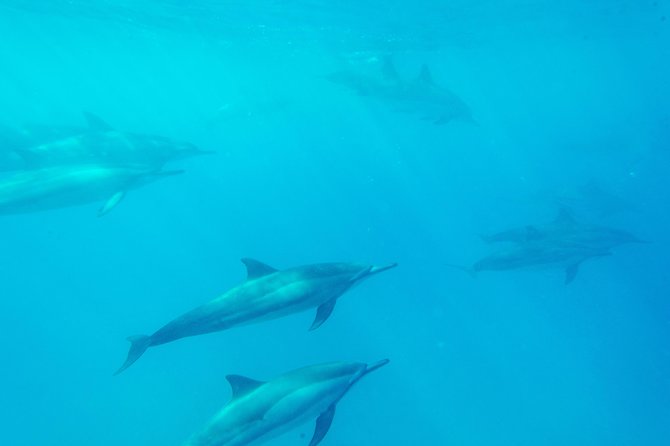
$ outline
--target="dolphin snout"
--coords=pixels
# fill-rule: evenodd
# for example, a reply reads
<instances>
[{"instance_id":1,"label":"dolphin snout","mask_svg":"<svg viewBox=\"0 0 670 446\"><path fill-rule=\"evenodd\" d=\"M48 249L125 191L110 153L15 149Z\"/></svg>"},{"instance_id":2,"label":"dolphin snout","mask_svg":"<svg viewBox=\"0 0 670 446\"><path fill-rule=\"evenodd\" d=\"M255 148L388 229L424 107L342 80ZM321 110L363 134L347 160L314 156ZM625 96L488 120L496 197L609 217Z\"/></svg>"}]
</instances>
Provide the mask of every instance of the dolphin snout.
<instances>
[{"instance_id":1,"label":"dolphin snout","mask_svg":"<svg viewBox=\"0 0 670 446\"><path fill-rule=\"evenodd\" d=\"M372 266L368 271L368 275L371 275L383 272L390 269L397 267L398 263L393 263L388 265L382 266Z\"/></svg>"}]
</instances>

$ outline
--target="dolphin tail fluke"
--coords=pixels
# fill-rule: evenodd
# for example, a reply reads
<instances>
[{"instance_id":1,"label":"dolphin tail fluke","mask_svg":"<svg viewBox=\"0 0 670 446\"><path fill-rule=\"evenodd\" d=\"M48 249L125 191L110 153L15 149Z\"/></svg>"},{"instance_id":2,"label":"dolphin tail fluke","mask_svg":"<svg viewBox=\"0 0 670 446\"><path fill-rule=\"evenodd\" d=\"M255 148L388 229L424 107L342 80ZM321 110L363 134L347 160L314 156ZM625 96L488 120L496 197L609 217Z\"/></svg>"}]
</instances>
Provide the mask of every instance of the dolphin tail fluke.
<instances>
[{"instance_id":1,"label":"dolphin tail fluke","mask_svg":"<svg viewBox=\"0 0 670 446\"><path fill-rule=\"evenodd\" d=\"M131 344L126 360L123 364L113 375L118 375L129 367L142 356L142 355L151 345L152 340L150 336L140 335L127 337L127 340L131 342Z\"/></svg>"},{"instance_id":2,"label":"dolphin tail fluke","mask_svg":"<svg viewBox=\"0 0 670 446\"><path fill-rule=\"evenodd\" d=\"M469 277L476 278L476 272L474 268L466 266L454 264L446 264L446 266L450 268L455 269L466 272L466 273L471 276Z\"/></svg>"}]
</instances>

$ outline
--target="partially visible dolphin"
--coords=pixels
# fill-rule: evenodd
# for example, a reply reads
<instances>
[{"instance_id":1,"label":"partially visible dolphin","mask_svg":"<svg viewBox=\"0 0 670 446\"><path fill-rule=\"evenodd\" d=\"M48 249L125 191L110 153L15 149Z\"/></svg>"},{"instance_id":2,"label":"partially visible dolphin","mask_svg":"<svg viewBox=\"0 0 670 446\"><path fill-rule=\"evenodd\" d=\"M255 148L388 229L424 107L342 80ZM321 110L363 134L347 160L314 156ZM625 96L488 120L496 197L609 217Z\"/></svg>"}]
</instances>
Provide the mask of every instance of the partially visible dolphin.
<instances>
[{"instance_id":1,"label":"partially visible dolphin","mask_svg":"<svg viewBox=\"0 0 670 446\"><path fill-rule=\"evenodd\" d=\"M312 419L316 419L315 429L309 446L317 446L327 434L333 420L337 404L356 382L369 373L387 364L389 360L383 360L371 365L362 363L342 362L329 363L311 366L289 372L268 382L258 381L238 375L228 375L227 379L232 389L232 397L229 403L220 410L203 431L193 436L184 446L246 446L259 444L279 435Z\"/></svg>"},{"instance_id":2,"label":"partially visible dolphin","mask_svg":"<svg viewBox=\"0 0 670 446\"><path fill-rule=\"evenodd\" d=\"M9 136L11 132L4 130L3 155L0 159L0 170L12 170L51 167L68 164L99 163L122 164L140 164L157 168L169 161L212 152L201 150L191 143L160 136L119 131L114 129L100 118L90 113L84 113L89 126L84 128L68 127L27 126L16 131L13 139Z\"/></svg>"},{"instance_id":3,"label":"partially visible dolphin","mask_svg":"<svg viewBox=\"0 0 670 446\"><path fill-rule=\"evenodd\" d=\"M106 200L105 204L99 210L99 216L106 214L118 204L129 190L139 187L149 182L168 176L179 174L184 171L163 171L156 169L137 166L112 166L93 164L75 166L64 166L16 172L8 175L0 176L0 215L28 213L79 205Z\"/></svg>"},{"instance_id":4,"label":"partially visible dolphin","mask_svg":"<svg viewBox=\"0 0 670 446\"><path fill-rule=\"evenodd\" d=\"M370 76L352 71L342 71L326 76L328 80L346 87L363 96L377 99L389 105L393 110L418 114L423 119L439 125L448 123L454 120L462 120L476 124L469 107L461 98L447 88L441 87L436 84L427 65L422 66L419 76L411 81L403 80L398 74L390 57L386 57L383 62L382 76Z\"/></svg>"},{"instance_id":5,"label":"partially visible dolphin","mask_svg":"<svg viewBox=\"0 0 670 446\"><path fill-rule=\"evenodd\" d=\"M567 209L562 208L557 216L552 222L542 225L531 225L482 236L482 239L488 243L509 242L520 244L548 240L559 240L566 244L570 243L585 246L596 249L609 249L626 243L646 243L645 241L626 231L599 225L584 224L576 221Z\"/></svg>"},{"instance_id":6,"label":"partially visible dolphin","mask_svg":"<svg viewBox=\"0 0 670 446\"><path fill-rule=\"evenodd\" d=\"M339 297L356 284L371 276L397 266L393 264L381 267L351 263L327 263L302 266L283 270L279 270L253 259L245 258L241 260L247 268L247 280L211 301L186 313L170 322L151 335L132 336L127 339L132 343L125 362L115 374L119 374L131 365L150 347L168 343L182 338L225 330L236 326L278 318L310 309L317 308L316 315L310 330L316 329L326 321L332 312Z\"/></svg>"},{"instance_id":7,"label":"partially visible dolphin","mask_svg":"<svg viewBox=\"0 0 670 446\"><path fill-rule=\"evenodd\" d=\"M540 241L516 245L507 249L489 255L476 262L470 267L455 265L447 265L467 272L473 276L482 271L505 271L541 267L560 268L565 270L565 284L571 283L577 275L580 265L588 259L612 255L608 249L596 248L569 243L551 242L544 242Z\"/></svg>"},{"instance_id":8,"label":"partially visible dolphin","mask_svg":"<svg viewBox=\"0 0 670 446\"><path fill-rule=\"evenodd\" d=\"M585 214L600 219L610 217L614 215L638 210L635 204L628 201L609 190L603 187L594 180L591 180L577 189L576 193L560 195L553 198L559 206L567 207L579 210L581 214Z\"/></svg>"}]
</instances>

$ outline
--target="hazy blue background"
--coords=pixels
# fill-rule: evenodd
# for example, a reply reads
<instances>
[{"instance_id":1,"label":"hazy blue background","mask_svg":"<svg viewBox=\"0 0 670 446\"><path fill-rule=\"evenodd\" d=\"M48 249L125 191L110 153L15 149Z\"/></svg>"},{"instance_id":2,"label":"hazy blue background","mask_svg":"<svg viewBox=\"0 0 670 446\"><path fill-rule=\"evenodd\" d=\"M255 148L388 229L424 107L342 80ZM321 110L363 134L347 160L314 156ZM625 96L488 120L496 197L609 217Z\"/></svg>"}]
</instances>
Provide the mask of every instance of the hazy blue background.
<instances>
[{"instance_id":1,"label":"hazy blue background","mask_svg":"<svg viewBox=\"0 0 670 446\"><path fill-rule=\"evenodd\" d=\"M585 1L268 1L1 1L0 11L0 122L81 125L83 109L94 112L119 129L182 138L219 154L178 163L188 172L132 192L108 217L96 218L96 205L0 219L0 352L0 427L3 445L179 446L226 402L230 392L223 376L232 372L266 380L292 368L323 361L392 359L392 364L361 382L341 403L325 445L666 445L670 443L670 236L670 111L670 6L667 0ZM239 257L255 257L279 268L320 261L400 262L400 268L370 280L342 298L329 322L310 334L311 313L153 348L122 376L111 376L127 355L127 335L153 332L168 320L238 284L245 276ZM654 244L620 247L614 256L586 263L574 283L566 287L558 270L483 274L475 280L444 265L471 262L490 251L477 234L553 219L556 195L573 195L590 180L631 203L633 209L599 220L583 206L579 218L629 230ZM402 76L414 77L423 62L430 64L436 82L453 90L469 104L480 126L456 122L440 127L346 91L321 77L335 70L372 65L383 54L392 54ZM272 442L277 445L307 445L314 426L309 424Z\"/></svg>"}]
</instances>

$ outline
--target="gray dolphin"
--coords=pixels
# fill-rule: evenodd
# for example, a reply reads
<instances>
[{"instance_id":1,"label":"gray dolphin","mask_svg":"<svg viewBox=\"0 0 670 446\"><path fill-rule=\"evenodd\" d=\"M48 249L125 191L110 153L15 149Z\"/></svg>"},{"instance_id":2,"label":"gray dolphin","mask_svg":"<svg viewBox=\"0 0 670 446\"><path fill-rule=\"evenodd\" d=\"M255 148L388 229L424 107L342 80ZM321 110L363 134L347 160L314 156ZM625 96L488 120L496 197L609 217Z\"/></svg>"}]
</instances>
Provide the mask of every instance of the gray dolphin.
<instances>
[{"instance_id":1,"label":"gray dolphin","mask_svg":"<svg viewBox=\"0 0 670 446\"><path fill-rule=\"evenodd\" d=\"M84 128L70 127L24 126L12 132L6 129L0 133L1 141L0 170L12 170L50 167L67 164L98 163L123 164L141 164L154 167L161 167L165 162L212 152L201 150L190 143L155 135L126 132L115 130L100 118L90 113L84 113L89 126Z\"/></svg>"},{"instance_id":2,"label":"gray dolphin","mask_svg":"<svg viewBox=\"0 0 670 446\"><path fill-rule=\"evenodd\" d=\"M509 242L520 244L550 240L556 240L568 244L584 245L596 249L609 249L626 243L648 243L626 231L599 225L584 224L575 220L567 209L563 208L552 222L542 225L531 225L482 236L482 239L488 243Z\"/></svg>"},{"instance_id":3,"label":"gray dolphin","mask_svg":"<svg viewBox=\"0 0 670 446\"><path fill-rule=\"evenodd\" d=\"M491 254L474 263L470 268L452 264L446 265L463 270L474 276L479 272L486 271L504 271L542 267L548 267L561 268L565 270L565 284L571 283L577 275L580 265L588 259L612 255L608 249L590 247L571 243L549 242L537 241L513 246L508 249Z\"/></svg>"},{"instance_id":4,"label":"gray dolphin","mask_svg":"<svg viewBox=\"0 0 670 446\"><path fill-rule=\"evenodd\" d=\"M333 420L337 404L356 382L369 373L387 364L389 360L383 360L371 365L362 363L338 362L310 366L289 372L268 382L263 382L237 375L228 375L227 379L232 389L232 397L229 403L220 410L205 429L186 442L185 446L245 446L264 442L312 419L316 419L315 429L309 446L317 446L327 433Z\"/></svg>"},{"instance_id":5,"label":"gray dolphin","mask_svg":"<svg viewBox=\"0 0 670 446\"><path fill-rule=\"evenodd\" d=\"M100 216L106 214L118 204L129 190L139 187L147 183L164 177L179 174L183 171L161 171L156 169L136 166L113 166L88 164L79 166L63 166L17 172L8 175L0 176L0 215L28 213L79 205L106 200L99 212Z\"/></svg>"},{"instance_id":6,"label":"gray dolphin","mask_svg":"<svg viewBox=\"0 0 670 446\"><path fill-rule=\"evenodd\" d=\"M423 120L431 121L436 124L445 124L457 119L477 124L472 117L471 110L463 100L447 88L441 87L435 83L428 66L424 64L419 75L415 80L409 81L403 80L398 74L390 57L386 57L383 62L382 76L371 76L351 71L342 71L331 74L325 77L330 81L348 88L363 96L379 100L391 106L392 110L411 113L420 115Z\"/></svg>"},{"instance_id":7,"label":"gray dolphin","mask_svg":"<svg viewBox=\"0 0 670 446\"><path fill-rule=\"evenodd\" d=\"M393 268L396 264L379 267L352 263L327 263L302 266L280 271L256 260L246 258L242 260L247 270L247 280L211 301L180 316L167 324L150 336L143 335L128 337L131 344L126 361L115 374L119 374L131 365L150 347L168 343L186 337L200 335L225 330L236 326L273 319L315 308L317 309L315 318L309 330L314 330L324 323L332 312L339 297L360 281L380 272Z\"/></svg>"}]
</instances>

